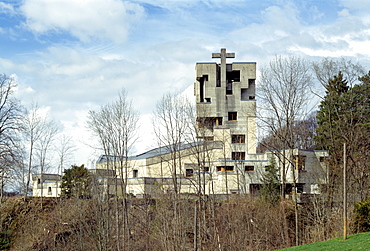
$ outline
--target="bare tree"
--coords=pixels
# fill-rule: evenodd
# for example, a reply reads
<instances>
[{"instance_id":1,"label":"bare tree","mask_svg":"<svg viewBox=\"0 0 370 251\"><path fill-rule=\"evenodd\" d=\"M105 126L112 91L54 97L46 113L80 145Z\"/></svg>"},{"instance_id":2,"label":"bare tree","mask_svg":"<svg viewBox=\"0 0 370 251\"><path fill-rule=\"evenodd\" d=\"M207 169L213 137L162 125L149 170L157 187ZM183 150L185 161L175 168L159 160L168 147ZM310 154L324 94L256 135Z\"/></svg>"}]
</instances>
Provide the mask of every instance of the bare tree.
<instances>
[{"instance_id":1,"label":"bare tree","mask_svg":"<svg viewBox=\"0 0 370 251\"><path fill-rule=\"evenodd\" d=\"M129 225L129 206L127 200L127 186L129 169L128 162L128 156L137 138L137 132L138 113L133 109L132 104L127 98L127 93L122 89L117 100L111 103L101 107L99 111L89 111L88 126L89 128L97 138L102 150L106 156L107 160L107 168L112 170L114 172L115 192L117 194L119 185L120 185L123 198L123 223L124 239L121 244L120 233L120 225L118 212L118 197L116 197L116 218L117 244L116 248L120 251L122 243L124 249L129 249L129 238L130 234ZM120 184L117 183L116 174L120 180ZM109 192L109 184L107 184L107 196Z\"/></svg>"},{"instance_id":2,"label":"bare tree","mask_svg":"<svg viewBox=\"0 0 370 251\"><path fill-rule=\"evenodd\" d=\"M73 142L72 137L65 135L67 134L62 134L58 139L58 145L57 143L56 151L58 155L59 162L58 167L58 174L62 174L64 170L64 166L71 166L67 163L70 159L72 157L75 150L75 146Z\"/></svg>"},{"instance_id":3,"label":"bare tree","mask_svg":"<svg viewBox=\"0 0 370 251\"><path fill-rule=\"evenodd\" d=\"M311 94L311 88L312 84L310 68L308 62L301 58L292 56L286 57L278 56L270 62L268 66L261 69L261 73L258 96L261 100L260 114L260 119L264 128L271 134L276 136L278 140L282 142L284 147L282 151L273 151L278 154L278 159L282 162L281 179L282 185L281 194L285 198L285 192L286 178L288 169L287 165L293 166L293 161L289 156L293 154L286 154L286 149L293 149L295 140L294 131L294 126L297 121L302 120L307 115L309 110L307 106L309 102ZM298 231L298 219L296 191L296 177L294 168L290 168L292 171L293 193L295 202L296 234L296 246L299 242ZM272 149L275 150L282 150L280 149Z\"/></svg>"},{"instance_id":4,"label":"bare tree","mask_svg":"<svg viewBox=\"0 0 370 251\"><path fill-rule=\"evenodd\" d=\"M30 188L31 174L34 169L39 166L41 174L42 174L47 166L47 154L50 149L53 140L57 133L58 129L54 121L50 120L47 114L42 114L42 110L38 106L36 103L32 103L30 108L26 114L23 122L24 138L27 145L26 149L28 150L27 155L27 169L25 170L27 177L27 181L25 189L25 197L27 197ZM38 164L34 164L36 160L38 160ZM40 196L43 196L42 192ZM41 184L42 186L42 179Z\"/></svg>"},{"instance_id":5,"label":"bare tree","mask_svg":"<svg viewBox=\"0 0 370 251\"><path fill-rule=\"evenodd\" d=\"M349 86L351 86L357 82L359 76L364 76L365 72L362 66L357 62L356 64L349 59L341 58L337 60L329 59L330 58L325 58L317 62L313 62L312 65L316 78L319 82L324 87L328 85L330 79L337 75L340 70L343 74L343 76L348 82Z\"/></svg>"},{"instance_id":6,"label":"bare tree","mask_svg":"<svg viewBox=\"0 0 370 251\"><path fill-rule=\"evenodd\" d=\"M176 94L166 93L158 103L154 112L153 124L155 135L161 148L159 149L164 149L166 157L162 160L166 170L162 171L166 176L170 176L172 181L170 192L171 203L173 208L173 213L172 222L167 231L173 231L173 241L169 247L166 248L169 250L179 250L184 249L184 245L186 237L184 227L181 223L183 212L179 195L181 192L181 183L183 176L184 178L182 155L184 149L188 147L194 146L194 142L187 144L189 137L194 133L192 125L194 117L189 117L189 110L193 109L191 104L186 98Z\"/></svg>"},{"instance_id":7,"label":"bare tree","mask_svg":"<svg viewBox=\"0 0 370 251\"><path fill-rule=\"evenodd\" d=\"M157 104L154 112L153 125L154 131L159 145L165 147L166 151L170 156L166 161L166 163L172 178L174 193L179 194L181 187L177 178L182 173L181 151L184 146L184 144L192 133L192 121L194 117L189 117L189 109L191 109L191 103L185 98L176 94L166 93L168 94L163 95L161 99Z\"/></svg>"},{"instance_id":8,"label":"bare tree","mask_svg":"<svg viewBox=\"0 0 370 251\"><path fill-rule=\"evenodd\" d=\"M0 160L2 164L0 166L0 178L1 176L0 185L0 195L3 196L3 191L5 179L10 173L9 171L11 166L19 159L19 136L18 134L21 128L21 119L23 110L18 100L13 97L14 91L17 86L14 79L4 74L0 74Z\"/></svg>"}]
</instances>

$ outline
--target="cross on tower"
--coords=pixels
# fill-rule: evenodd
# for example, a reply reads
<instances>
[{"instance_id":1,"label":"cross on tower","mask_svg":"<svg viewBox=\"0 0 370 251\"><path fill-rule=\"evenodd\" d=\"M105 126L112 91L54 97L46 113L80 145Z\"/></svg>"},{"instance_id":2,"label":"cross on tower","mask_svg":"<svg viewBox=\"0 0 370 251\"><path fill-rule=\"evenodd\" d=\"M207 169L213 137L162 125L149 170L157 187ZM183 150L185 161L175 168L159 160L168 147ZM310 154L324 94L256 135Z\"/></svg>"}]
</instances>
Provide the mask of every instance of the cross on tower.
<instances>
[{"instance_id":1,"label":"cross on tower","mask_svg":"<svg viewBox=\"0 0 370 251\"><path fill-rule=\"evenodd\" d=\"M220 63L221 69L221 86L224 87L226 86L226 58L235 58L235 53L226 53L226 48L221 48L221 52L219 53L212 53L212 58L221 58L221 65Z\"/></svg>"},{"instance_id":2,"label":"cross on tower","mask_svg":"<svg viewBox=\"0 0 370 251\"><path fill-rule=\"evenodd\" d=\"M226 53L226 48L221 48L221 52L219 53L212 53L212 58L221 58L221 65L226 65L226 58L235 58L235 53Z\"/></svg>"}]
</instances>

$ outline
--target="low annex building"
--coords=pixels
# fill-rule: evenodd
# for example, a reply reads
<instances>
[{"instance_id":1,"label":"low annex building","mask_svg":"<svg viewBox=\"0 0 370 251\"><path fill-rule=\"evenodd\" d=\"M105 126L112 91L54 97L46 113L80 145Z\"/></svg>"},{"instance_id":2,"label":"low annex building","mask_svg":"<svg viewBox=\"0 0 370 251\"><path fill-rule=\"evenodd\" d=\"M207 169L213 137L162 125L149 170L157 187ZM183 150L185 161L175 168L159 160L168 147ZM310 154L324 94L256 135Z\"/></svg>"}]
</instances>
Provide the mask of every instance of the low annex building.
<instances>
[{"instance_id":1,"label":"low annex building","mask_svg":"<svg viewBox=\"0 0 370 251\"><path fill-rule=\"evenodd\" d=\"M265 171L265 167L275 163L279 171L279 177L284 177L286 192L291 194L294 184L297 194L312 194L319 193L319 185L327 183L327 170L325 162L329 152L295 149L284 149L277 151L256 152L256 101L255 96L256 62L240 62L226 63L227 58L235 58L235 53L227 53L225 48L219 53L213 53L211 58L220 58L221 63L209 62L196 64L196 81L194 85L194 94L196 98L197 141L192 143L182 143L174 147L173 145L159 147L138 155L130 157L126 160L118 157L102 155L96 162L96 168L91 172L95 173L99 170L111 170L110 175L99 177L99 184L106 186L117 184L121 187L125 184L123 189L108 189L113 196L127 193L136 196L156 196L160 193L173 193L193 194L200 193L210 195L245 194L256 193L262 185L262 178ZM34 196L41 196L39 184L34 182ZM125 166L124 171L118 172L117 166ZM176 149L176 158L173 157L173 149ZM113 191L122 191L116 195Z\"/></svg>"}]
</instances>

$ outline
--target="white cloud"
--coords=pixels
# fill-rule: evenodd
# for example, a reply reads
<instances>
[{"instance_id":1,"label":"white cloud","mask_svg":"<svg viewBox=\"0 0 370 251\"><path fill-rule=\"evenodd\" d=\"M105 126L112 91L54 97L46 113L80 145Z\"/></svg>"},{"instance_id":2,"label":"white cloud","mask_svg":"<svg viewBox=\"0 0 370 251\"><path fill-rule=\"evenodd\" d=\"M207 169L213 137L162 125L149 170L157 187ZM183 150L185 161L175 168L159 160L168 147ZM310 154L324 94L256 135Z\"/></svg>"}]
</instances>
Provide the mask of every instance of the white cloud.
<instances>
[{"instance_id":1,"label":"white cloud","mask_svg":"<svg viewBox=\"0 0 370 251\"><path fill-rule=\"evenodd\" d=\"M37 34L43 34L49 31L63 31L68 32L73 36L84 42L89 42L93 39L97 39L102 41L109 40L120 43L125 41L131 24L139 20L144 15L144 9L138 4L116 0L26 0L21 7L21 9L26 18L25 26L33 32Z\"/></svg>"},{"instance_id":2,"label":"white cloud","mask_svg":"<svg viewBox=\"0 0 370 251\"><path fill-rule=\"evenodd\" d=\"M3 14L1 13L11 15L15 14L15 12L14 8L11 4L3 3L5 2L0 2L0 14Z\"/></svg>"},{"instance_id":3,"label":"white cloud","mask_svg":"<svg viewBox=\"0 0 370 251\"><path fill-rule=\"evenodd\" d=\"M349 10L348 9L344 9L340 11L339 10L338 15L340 17L346 17L350 16Z\"/></svg>"}]
</instances>

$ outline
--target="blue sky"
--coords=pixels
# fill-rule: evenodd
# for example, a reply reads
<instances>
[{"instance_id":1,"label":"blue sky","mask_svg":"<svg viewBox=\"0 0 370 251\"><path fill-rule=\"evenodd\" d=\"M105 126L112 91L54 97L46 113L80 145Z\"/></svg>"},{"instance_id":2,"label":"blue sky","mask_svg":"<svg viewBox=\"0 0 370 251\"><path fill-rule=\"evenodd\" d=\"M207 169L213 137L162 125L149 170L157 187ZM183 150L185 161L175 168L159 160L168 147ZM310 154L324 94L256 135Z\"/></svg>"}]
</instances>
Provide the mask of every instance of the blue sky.
<instances>
[{"instance_id":1,"label":"blue sky","mask_svg":"<svg viewBox=\"0 0 370 251\"><path fill-rule=\"evenodd\" d=\"M361 63L366 69L370 70L370 5L368 0L305 0L290 1L280 0L258 1L240 0L222 1L142 0L132 1L110 0L42 0L0 1L0 72L13 76L18 84L17 96L26 107L33 101L48 111L51 116L60 123L63 130L72 135L81 149L76 161L79 165L97 153L87 152L85 143L90 140L86 133L85 120L88 110L96 109L116 98L120 89L125 87L137 110L142 114L142 130L150 132L150 115L156 103L165 92L171 91L191 93L195 75L194 68L197 61L212 61L210 53L219 51L221 47L236 53L236 61L254 61L261 66L277 55L296 54L311 60L318 60L323 57L345 57ZM143 137L139 142L137 150L141 152L152 146Z\"/></svg>"}]
</instances>

